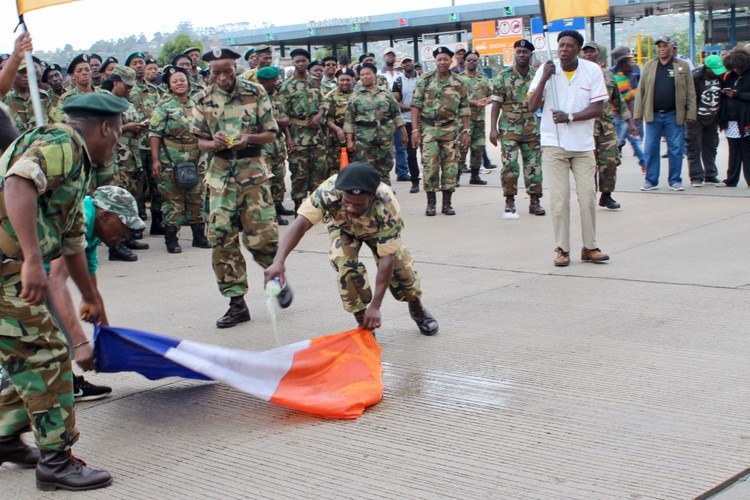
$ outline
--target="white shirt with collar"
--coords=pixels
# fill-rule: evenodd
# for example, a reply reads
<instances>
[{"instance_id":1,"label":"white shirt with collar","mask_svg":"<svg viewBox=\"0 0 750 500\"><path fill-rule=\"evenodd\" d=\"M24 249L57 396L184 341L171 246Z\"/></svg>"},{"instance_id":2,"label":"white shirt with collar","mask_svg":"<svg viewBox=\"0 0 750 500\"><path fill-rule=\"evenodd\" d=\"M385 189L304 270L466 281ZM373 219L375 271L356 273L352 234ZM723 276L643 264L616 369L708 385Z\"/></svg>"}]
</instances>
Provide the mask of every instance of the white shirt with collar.
<instances>
[{"instance_id":1,"label":"white shirt with collar","mask_svg":"<svg viewBox=\"0 0 750 500\"><path fill-rule=\"evenodd\" d=\"M592 151L596 150L594 135L594 119L573 121L568 124L554 124L552 114L555 109L552 89L552 85L556 86L558 103L557 109L566 113L576 113L583 110L595 102L608 100L608 93L606 88L602 70L597 64L578 58L578 65L573 76L569 82L563 71L559 60L554 61L556 73L552 75L545 86L543 97L543 104L540 130L541 140L541 146L554 146L575 152ZM538 86L544 70L540 66L529 88L530 96Z\"/></svg>"}]
</instances>

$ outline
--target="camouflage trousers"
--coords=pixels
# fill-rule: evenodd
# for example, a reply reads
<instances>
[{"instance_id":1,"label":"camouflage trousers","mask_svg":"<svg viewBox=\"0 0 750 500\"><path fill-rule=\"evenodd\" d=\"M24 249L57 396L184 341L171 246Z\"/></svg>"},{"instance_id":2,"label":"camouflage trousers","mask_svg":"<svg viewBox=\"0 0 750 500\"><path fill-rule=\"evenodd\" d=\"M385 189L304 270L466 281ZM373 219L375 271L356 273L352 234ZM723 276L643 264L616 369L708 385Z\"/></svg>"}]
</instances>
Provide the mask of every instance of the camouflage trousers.
<instances>
[{"instance_id":1,"label":"camouflage trousers","mask_svg":"<svg viewBox=\"0 0 750 500\"><path fill-rule=\"evenodd\" d=\"M393 141L386 144L380 145L363 144L361 143L357 144L357 148L350 159L352 161L362 161L374 166L381 176L381 181L387 185L391 185L390 174L394 165L394 152Z\"/></svg>"},{"instance_id":2,"label":"camouflage trousers","mask_svg":"<svg viewBox=\"0 0 750 500\"><path fill-rule=\"evenodd\" d=\"M326 158L328 165L327 176L329 177L338 173L340 169L341 153L341 148L345 147L346 143L341 143L335 133L329 131L326 140Z\"/></svg>"},{"instance_id":3,"label":"camouflage trousers","mask_svg":"<svg viewBox=\"0 0 750 500\"><path fill-rule=\"evenodd\" d=\"M180 189L175 186L172 168L163 168L160 176L156 178L158 191L161 199L161 209L163 216L163 225L173 225L179 227L185 225L201 224L207 222L202 209L202 204L205 197L205 183L201 180L197 185L190 189Z\"/></svg>"},{"instance_id":4,"label":"camouflage trousers","mask_svg":"<svg viewBox=\"0 0 750 500\"><path fill-rule=\"evenodd\" d=\"M158 179L153 174L152 168L153 164L151 156L150 150L140 150L141 156L141 161L145 174L144 202L149 202L151 210L161 211L162 197L158 185Z\"/></svg>"},{"instance_id":5,"label":"camouflage trousers","mask_svg":"<svg viewBox=\"0 0 750 500\"><path fill-rule=\"evenodd\" d=\"M527 194L542 196L542 184L543 176L542 172L540 143L538 136L530 139L518 139L500 138L503 164L501 171L501 183L504 196L515 196L518 192L517 187L520 174L519 155L519 149L523 162L523 176Z\"/></svg>"},{"instance_id":6,"label":"camouflage trousers","mask_svg":"<svg viewBox=\"0 0 750 500\"><path fill-rule=\"evenodd\" d=\"M66 451L77 441L79 434L75 426L72 365L67 341L56 325L46 305L29 307L18 296L20 292L20 273L0 277L0 360L2 367L0 382L0 436L8 436L21 433L31 427L38 447L45 450Z\"/></svg>"},{"instance_id":7,"label":"camouflage trousers","mask_svg":"<svg viewBox=\"0 0 750 500\"><path fill-rule=\"evenodd\" d=\"M285 179L286 173L285 156L281 155L264 154L263 157L264 162L270 170L273 175L270 182L270 186L272 197L274 204L282 203L283 201L286 190Z\"/></svg>"},{"instance_id":8,"label":"camouflage trousers","mask_svg":"<svg viewBox=\"0 0 750 500\"><path fill-rule=\"evenodd\" d=\"M134 149L129 145L117 143L115 150L117 158L115 171L113 181L113 185L121 187L127 190L137 200L140 209L142 205L146 191L147 182L139 149Z\"/></svg>"},{"instance_id":9,"label":"camouflage trousers","mask_svg":"<svg viewBox=\"0 0 750 500\"><path fill-rule=\"evenodd\" d=\"M224 189L220 192L210 186L210 209L208 225L208 237L213 246L212 251L212 265L220 292L226 297L244 296L248 290L246 263L242 254L239 239L241 235L244 246L250 251L256 263L265 269L272 263L278 249L278 228L269 182L264 179L257 184L240 187L233 177L229 177Z\"/></svg>"},{"instance_id":10,"label":"camouflage trousers","mask_svg":"<svg viewBox=\"0 0 750 500\"><path fill-rule=\"evenodd\" d=\"M482 167L483 161L483 152L486 141L485 130L485 120L470 120L470 148L468 149L464 148L462 143L459 143L460 153L459 163L464 164L468 152L470 151L470 170L477 170Z\"/></svg>"},{"instance_id":11,"label":"camouflage trousers","mask_svg":"<svg viewBox=\"0 0 750 500\"><path fill-rule=\"evenodd\" d=\"M421 149L425 192L448 191L454 191L459 170L459 139L457 134L448 134L438 137L430 132L431 126L423 128Z\"/></svg>"},{"instance_id":12,"label":"camouflage trousers","mask_svg":"<svg viewBox=\"0 0 750 500\"><path fill-rule=\"evenodd\" d=\"M598 119L595 124L595 136L596 148L595 152L598 175L598 188L601 193L612 193L615 189L616 182L617 168L621 163L620 152L618 146L618 140L616 130L614 126L608 127L603 126Z\"/></svg>"},{"instance_id":13,"label":"camouflage trousers","mask_svg":"<svg viewBox=\"0 0 750 500\"><path fill-rule=\"evenodd\" d=\"M377 253L377 240L361 240L348 233L342 231L338 228L329 228L329 233L331 240L329 255L333 267L338 273L338 289L344 308L347 312L354 313L364 310L373 298L365 266L359 260L359 252L363 243L370 248L377 264L379 260ZM419 277L413 266L414 262L412 256L404 246L394 255L394 264L393 275L389 284L389 290L397 301L411 301L420 299L422 294Z\"/></svg>"},{"instance_id":14,"label":"camouflage trousers","mask_svg":"<svg viewBox=\"0 0 750 500\"><path fill-rule=\"evenodd\" d=\"M293 200L301 200L307 197L307 195L315 190L327 177L328 162L325 157L325 149L322 145L301 146L295 145L294 151L290 153L288 158L291 175L291 196Z\"/></svg>"}]
</instances>

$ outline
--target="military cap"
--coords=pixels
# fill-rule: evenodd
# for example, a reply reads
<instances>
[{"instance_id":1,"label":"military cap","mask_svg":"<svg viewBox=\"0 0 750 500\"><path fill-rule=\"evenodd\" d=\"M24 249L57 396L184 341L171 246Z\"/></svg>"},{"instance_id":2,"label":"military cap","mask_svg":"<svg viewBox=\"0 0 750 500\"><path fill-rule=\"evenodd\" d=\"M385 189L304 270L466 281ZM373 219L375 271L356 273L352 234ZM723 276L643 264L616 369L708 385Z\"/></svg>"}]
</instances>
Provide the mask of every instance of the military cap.
<instances>
[{"instance_id":1,"label":"military cap","mask_svg":"<svg viewBox=\"0 0 750 500\"><path fill-rule=\"evenodd\" d=\"M189 85L189 76L188 72L184 69L179 67L173 66L168 66L163 69L163 80L169 89L170 85L169 83L171 76L177 73L182 73L188 80Z\"/></svg>"},{"instance_id":2,"label":"military cap","mask_svg":"<svg viewBox=\"0 0 750 500\"><path fill-rule=\"evenodd\" d=\"M89 57L91 59L96 59L100 61L101 62L103 62L103 60L101 56L95 53L91 53Z\"/></svg>"},{"instance_id":3,"label":"military cap","mask_svg":"<svg viewBox=\"0 0 750 500\"><path fill-rule=\"evenodd\" d=\"M380 185L380 173L372 166L366 162L356 161L349 164L339 172L334 185L335 189L357 195L368 193L375 193Z\"/></svg>"},{"instance_id":4,"label":"military cap","mask_svg":"<svg viewBox=\"0 0 750 500\"><path fill-rule=\"evenodd\" d=\"M60 65L53 63L48 66L45 69L42 74L42 75L41 79L42 83L47 83L47 81L49 74L53 71L58 71L62 72L62 69Z\"/></svg>"},{"instance_id":5,"label":"military cap","mask_svg":"<svg viewBox=\"0 0 750 500\"><path fill-rule=\"evenodd\" d=\"M247 61L249 57L250 56L255 53L255 49L254 47L250 47L245 53L243 57L243 59Z\"/></svg>"},{"instance_id":6,"label":"military cap","mask_svg":"<svg viewBox=\"0 0 750 500\"><path fill-rule=\"evenodd\" d=\"M146 227L145 223L139 218L137 203L133 195L123 188L116 186L107 185L97 188L93 194L93 204L98 208L116 214L125 226L133 230L141 230Z\"/></svg>"},{"instance_id":7,"label":"military cap","mask_svg":"<svg viewBox=\"0 0 750 500\"><path fill-rule=\"evenodd\" d=\"M116 78L114 80L118 79L126 85L130 86L134 86L136 82L136 75L135 70L129 67L117 64L113 70L111 76Z\"/></svg>"},{"instance_id":8,"label":"military cap","mask_svg":"<svg viewBox=\"0 0 750 500\"><path fill-rule=\"evenodd\" d=\"M465 55L467 56L471 54L476 55L478 58L481 57L478 51L472 49L472 50L467 51Z\"/></svg>"},{"instance_id":9,"label":"military cap","mask_svg":"<svg viewBox=\"0 0 750 500\"><path fill-rule=\"evenodd\" d=\"M100 72L105 72L107 67L111 64L117 64L120 62L115 57L111 56L105 59L102 63L100 67Z\"/></svg>"},{"instance_id":10,"label":"military cap","mask_svg":"<svg viewBox=\"0 0 750 500\"><path fill-rule=\"evenodd\" d=\"M260 69L256 72L256 77L260 80L272 80L278 78L280 73L277 67L269 66L268 67L264 67Z\"/></svg>"},{"instance_id":11,"label":"military cap","mask_svg":"<svg viewBox=\"0 0 750 500\"><path fill-rule=\"evenodd\" d=\"M192 52L196 52L196 51L200 53L201 52L201 48L197 47L189 47L181 54L186 55L187 55Z\"/></svg>"},{"instance_id":12,"label":"military cap","mask_svg":"<svg viewBox=\"0 0 750 500\"><path fill-rule=\"evenodd\" d=\"M442 54L446 54L452 57L454 56L454 52L452 51L448 48L444 46L441 46L436 48L433 52L433 57L437 57L437 55Z\"/></svg>"},{"instance_id":13,"label":"military cap","mask_svg":"<svg viewBox=\"0 0 750 500\"><path fill-rule=\"evenodd\" d=\"M76 66L77 65L83 62L89 63L89 56L85 54L80 54L75 57L72 60L69 64L67 70L67 74L73 74Z\"/></svg>"},{"instance_id":14,"label":"military cap","mask_svg":"<svg viewBox=\"0 0 750 500\"><path fill-rule=\"evenodd\" d=\"M210 70L210 69L208 66L203 68L198 69L198 73L202 75L206 75L209 74Z\"/></svg>"},{"instance_id":15,"label":"military cap","mask_svg":"<svg viewBox=\"0 0 750 500\"><path fill-rule=\"evenodd\" d=\"M667 36L660 36L655 42L656 46L657 45L660 43L671 44L669 45L673 44L673 42L671 38Z\"/></svg>"},{"instance_id":16,"label":"military cap","mask_svg":"<svg viewBox=\"0 0 750 500\"><path fill-rule=\"evenodd\" d=\"M599 45L592 41L587 41L589 42L584 43L582 47L582 50L587 49L587 48L594 49L598 51L600 50Z\"/></svg>"},{"instance_id":17,"label":"military cap","mask_svg":"<svg viewBox=\"0 0 750 500\"><path fill-rule=\"evenodd\" d=\"M532 52L536 49L535 48L533 44L529 41L525 39L521 39L516 41L513 46L515 48L521 48L526 49Z\"/></svg>"},{"instance_id":18,"label":"military cap","mask_svg":"<svg viewBox=\"0 0 750 500\"><path fill-rule=\"evenodd\" d=\"M359 69L360 75L363 68L364 70L365 68L370 69L373 73L377 74L378 71L376 66L373 63L365 62L361 64L360 63Z\"/></svg>"},{"instance_id":19,"label":"military cap","mask_svg":"<svg viewBox=\"0 0 750 500\"><path fill-rule=\"evenodd\" d=\"M321 61L317 60L314 60L309 63L307 68L310 69L315 66L324 66L324 65Z\"/></svg>"},{"instance_id":20,"label":"military cap","mask_svg":"<svg viewBox=\"0 0 750 500\"><path fill-rule=\"evenodd\" d=\"M336 56L332 55L329 55L322 58L321 61L324 65L326 61L332 61L337 62L337 60Z\"/></svg>"},{"instance_id":21,"label":"military cap","mask_svg":"<svg viewBox=\"0 0 750 500\"><path fill-rule=\"evenodd\" d=\"M99 92L77 94L72 96L65 100L62 106L62 110L67 114L73 116L116 116L121 114L127 110L129 105L128 100L115 96L111 93Z\"/></svg>"},{"instance_id":22,"label":"military cap","mask_svg":"<svg viewBox=\"0 0 750 500\"><path fill-rule=\"evenodd\" d=\"M342 68L338 70L337 70L335 74L335 78L337 78L342 75L346 75L352 77L353 79L356 75L354 71L350 68Z\"/></svg>"},{"instance_id":23,"label":"military cap","mask_svg":"<svg viewBox=\"0 0 750 500\"><path fill-rule=\"evenodd\" d=\"M389 47L383 52L383 56L387 55L388 54L393 54L394 56L397 55L397 54L394 48L393 47Z\"/></svg>"},{"instance_id":24,"label":"military cap","mask_svg":"<svg viewBox=\"0 0 750 500\"><path fill-rule=\"evenodd\" d=\"M135 59L139 58L144 60L144 63L146 59L146 55L142 52L134 52L127 56L125 63L125 66L129 66L132 60Z\"/></svg>"},{"instance_id":25,"label":"military cap","mask_svg":"<svg viewBox=\"0 0 750 500\"><path fill-rule=\"evenodd\" d=\"M262 45L260 46L256 46L254 52L255 54L266 53L266 52L270 53L272 52L272 48L270 46L266 45Z\"/></svg>"},{"instance_id":26,"label":"military cap","mask_svg":"<svg viewBox=\"0 0 750 500\"><path fill-rule=\"evenodd\" d=\"M557 37L558 42L564 37L571 37L575 39L578 43L579 47L582 47L584 43L584 39L582 35L578 31L574 30L564 30L559 33Z\"/></svg>"},{"instance_id":27,"label":"military cap","mask_svg":"<svg viewBox=\"0 0 750 500\"><path fill-rule=\"evenodd\" d=\"M154 64L158 65L158 62L154 59L150 57L146 59L145 62L146 65Z\"/></svg>"},{"instance_id":28,"label":"military cap","mask_svg":"<svg viewBox=\"0 0 750 500\"><path fill-rule=\"evenodd\" d=\"M227 59L235 60L241 57L238 53L231 49L227 47L216 47L209 51L203 54L202 59L203 61L208 62Z\"/></svg>"},{"instance_id":29,"label":"military cap","mask_svg":"<svg viewBox=\"0 0 750 500\"><path fill-rule=\"evenodd\" d=\"M366 57L371 57L375 58L375 54L371 52L367 52L362 54L359 56L359 62L362 63Z\"/></svg>"},{"instance_id":30,"label":"military cap","mask_svg":"<svg viewBox=\"0 0 750 500\"><path fill-rule=\"evenodd\" d=\"M290 52L290 56L292 59L297 56L300 55L306 57L309 61L311 58L310 52L305 49L301 48L296 48L298 49L295 49Z\"/></svg>"},{"instance_id":31,"label":"military cap","mask_svg":"<svg viewBox=\"0 0 750 500\"><path fill-rule=\"evenodd\" d=\"M171 61L171 65L173 66L177 66L177 62L181 59L186 59L190 61L192 66L192 61L189 56L188 56L184 54L177 54Z\"/></svg>"}]
</instances>

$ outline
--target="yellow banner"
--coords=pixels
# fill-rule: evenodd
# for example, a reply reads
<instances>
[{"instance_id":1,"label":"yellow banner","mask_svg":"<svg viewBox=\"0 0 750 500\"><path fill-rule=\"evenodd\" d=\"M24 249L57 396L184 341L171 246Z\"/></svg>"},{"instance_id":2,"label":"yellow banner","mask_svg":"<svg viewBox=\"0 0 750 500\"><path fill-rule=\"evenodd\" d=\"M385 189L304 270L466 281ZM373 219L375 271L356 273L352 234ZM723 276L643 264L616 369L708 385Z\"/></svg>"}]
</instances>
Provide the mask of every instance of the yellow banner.
<instances>
[{"instance_id":1,"label":"yellow banner","mask_svg":"<svg viewBox=\"0 0 750 500\"><path fill-rule=\"evenodd\" d=\"M595 17L608 15L609 11L609 0L546 0L545 5L546 15L548 23L556 20L578 17Z\"/></svg>"},{"instance_id":2,"label":"yellow banner","mask_svg":"<svg viewBox=\"0 0 750 500\"><path fill-rule=\"evenodd\" d=\"M78 1L76 0L17 0L18 14L22 15L30 11L40 9L51 6Z\"/></svg>"}]
</instances>

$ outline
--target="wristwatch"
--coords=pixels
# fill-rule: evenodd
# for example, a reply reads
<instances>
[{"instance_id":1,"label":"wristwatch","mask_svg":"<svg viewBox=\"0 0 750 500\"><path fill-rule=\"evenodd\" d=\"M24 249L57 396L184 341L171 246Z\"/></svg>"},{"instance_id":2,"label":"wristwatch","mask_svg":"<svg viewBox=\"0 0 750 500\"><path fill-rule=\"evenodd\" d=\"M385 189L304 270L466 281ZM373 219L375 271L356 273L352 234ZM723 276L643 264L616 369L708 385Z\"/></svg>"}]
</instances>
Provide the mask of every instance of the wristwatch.
<instances>
[{"instance_id":1,"label":"wristwatch","mask_svg":"<svg viewBox=\"0 0 750 500\"><path fill-rule=\"evenodd\" d=\"M572 122L573 120L574 122L574 118L573 113L569 113L568 116L568 123Z\"/></svg>"}]
</instances>

